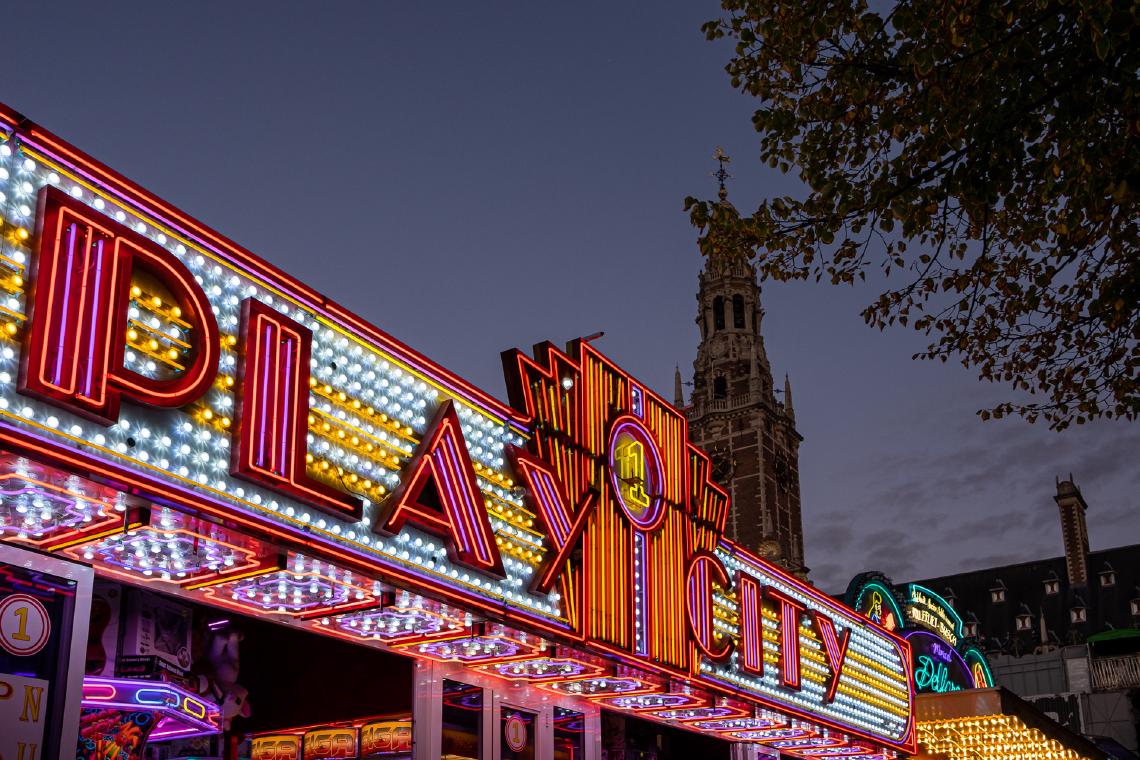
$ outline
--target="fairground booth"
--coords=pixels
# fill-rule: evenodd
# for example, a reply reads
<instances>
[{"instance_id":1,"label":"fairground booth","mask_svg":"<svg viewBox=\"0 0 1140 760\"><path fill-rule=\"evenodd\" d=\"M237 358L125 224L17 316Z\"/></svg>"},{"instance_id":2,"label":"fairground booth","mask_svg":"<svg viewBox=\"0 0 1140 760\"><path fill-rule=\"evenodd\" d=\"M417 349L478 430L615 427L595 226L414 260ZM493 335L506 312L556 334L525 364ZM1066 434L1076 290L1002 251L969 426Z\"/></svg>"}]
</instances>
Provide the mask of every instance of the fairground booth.
<instances>
[{"instance_id":1,"label":"fairground booth","mask_svg":"<svg viewBox=\"0 0 1140 760\"><path fill-rule=\"evenodd\" d=\"M910 644L911 668L916 703L917 749L915 757L945 760L1107 760L1106 754L1093 743L1058 723L1009 691L997 685L986 656L952 604L932 589L915 583L895 584L881 572L867 572L854 576L844 597L846 603L882 627L903 637Z\"/></svg>"},{"instance_id":2,"label":"fairground booth","mask_svg":"<svg viewBox=\"0 0 1140 760\"><path fill-rule=\"evenodd\" d=\"M247 757L264 760L386 757L528 759L795 757L883 760L913 753L917 737L910 646L905 639L770 565L723 537L729 497L711 480L709 458L689 442L684 415L585 341L503 354L510 404L497 400L10 110L0 109L0 700L0 755L9 760Z\"/></svg>"}]
</instances>

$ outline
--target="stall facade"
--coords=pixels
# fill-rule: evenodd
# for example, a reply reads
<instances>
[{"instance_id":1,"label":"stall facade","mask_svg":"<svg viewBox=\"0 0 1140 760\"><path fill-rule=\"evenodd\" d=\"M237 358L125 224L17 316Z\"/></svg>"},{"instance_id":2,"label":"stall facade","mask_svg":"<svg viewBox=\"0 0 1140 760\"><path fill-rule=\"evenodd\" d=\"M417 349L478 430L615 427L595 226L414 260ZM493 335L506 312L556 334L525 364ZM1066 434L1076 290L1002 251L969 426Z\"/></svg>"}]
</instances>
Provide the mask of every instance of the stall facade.
<instances>
[{"instance_id":1,"label":"stall facade","mask_svg":"<svg viewBox=\"0 0 1140 760\"><path fill-rule=\"evenodd\" d=\"M371 729L419 758L438 757L447 695L478 689L479 757L551 757L559 721L570 714L584 737L580 757L599 757L599 710L618 711L794 756L886 758L913 752L916 737L908 642L724 538L729 496L712 481L708 456L689 442L684 415L585 341L503 354L510 404L501 402L8 109L0 107L0 214L3 218L0 323L0 535L4 540L89 564L100 577L412 657L416 667L415 708L409 724ZM304 742L304 757L359 756L362 724ZM91 697L131 691L130 678L102 687L88 678ZM284 754L263 740L263 760L288 756L291 739L281 739ZM172 691L169 700L200 700Z\"/></svg>"}]
</instances>

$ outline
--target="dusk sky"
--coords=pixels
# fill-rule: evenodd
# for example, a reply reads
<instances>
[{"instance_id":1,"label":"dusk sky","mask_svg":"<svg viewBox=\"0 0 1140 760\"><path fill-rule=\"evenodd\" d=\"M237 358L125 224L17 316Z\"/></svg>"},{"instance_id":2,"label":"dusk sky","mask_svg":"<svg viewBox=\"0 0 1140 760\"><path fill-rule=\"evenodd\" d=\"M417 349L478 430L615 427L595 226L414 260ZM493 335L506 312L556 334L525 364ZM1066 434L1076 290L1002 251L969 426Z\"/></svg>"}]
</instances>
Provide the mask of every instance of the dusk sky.
<instances>
[{"instance_id":1,"label":"dusk sky","mask_svg":"<svg viewBox=\"0 0 1140 760\"><path fill-rule=\"evenodd\" d=\"M743 210L768 195L796 192L797 181L761 165L750 116L756 102L733 91L722 69L732 49L705 41L698 27L719 10L708 0L547 3L53 2L6 7L0 100L497 396L505 396L499 351L605 331L597 347L671 399L675 364L689 377L699 335L694 322L699 253L682 204L685 195L715 195L712 153L719 144L733 157L730 197ZM1140 426L1126 423L1097 423L1059 434L1021 421L980 422L973 412L1005 394L959 366L911 362L925 340L906 330L881 333L865 327L858 313L876 289L774 283L764 285L764 339L778 382L789 372L802 444L800 464L807 563L824 591L841 591L855 572L879 568L900 581L1061 554L1061 531L1053 498L1055 476L1072 473L1087 499L1093 549L1140 542Z\"/></svg>"}]
</instances>

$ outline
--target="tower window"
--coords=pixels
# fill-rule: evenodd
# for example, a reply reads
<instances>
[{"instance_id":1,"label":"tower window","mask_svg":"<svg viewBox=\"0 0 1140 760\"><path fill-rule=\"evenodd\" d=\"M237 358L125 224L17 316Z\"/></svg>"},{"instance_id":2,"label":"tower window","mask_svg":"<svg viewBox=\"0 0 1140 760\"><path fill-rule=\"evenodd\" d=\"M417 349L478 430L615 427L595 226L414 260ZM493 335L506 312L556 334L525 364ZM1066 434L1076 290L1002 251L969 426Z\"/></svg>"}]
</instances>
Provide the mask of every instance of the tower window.
<instances>
[{"instance_id":1,"label":"tower window","mask_svg":"<svg viewBox=\"0 0 1140 760\"><path fill-rule=\"evenodd\" d=\"M714 397L716 399L725 399L727 396L727 379L723 376L715 376L713 385Z\"/></svg>"},{"instance_id":2,"label":"tower window","mask_svg":"<svg viewBox=\"0 0 1140 760\"><path fill-rule=\"evenodd\" d=\"M733 323L735 329L745 329L744 301L742 295L738 294L732 297Z\"/></svg>"},{"instance_id":3,"label":"tower window","mask_svg":"<svg viewBox=\"0 0 1140 760\"><path fill-rule=\"evenodd\" d=\"M725 306L723 297L718 296L713 300L714 324L714 329L721 330L725 328Z\"/></svg>"}]
</instances>

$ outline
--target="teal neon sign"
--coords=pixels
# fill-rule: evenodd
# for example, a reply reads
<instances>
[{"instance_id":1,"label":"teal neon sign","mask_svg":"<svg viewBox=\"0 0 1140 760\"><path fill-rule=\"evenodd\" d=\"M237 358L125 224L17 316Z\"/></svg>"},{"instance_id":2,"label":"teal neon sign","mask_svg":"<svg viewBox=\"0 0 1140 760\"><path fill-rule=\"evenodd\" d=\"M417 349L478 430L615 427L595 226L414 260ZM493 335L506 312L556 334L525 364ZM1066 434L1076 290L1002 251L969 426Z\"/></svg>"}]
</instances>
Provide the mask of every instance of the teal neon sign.
<instances>
[{"instance_id":1,"label":"teal neon sign","mask_svg":"<svg viewBox=\"0 0 1140 760\"><path fill-rule=\"evenodd\" d=\"M920 693L943 693L975 688L974 676L970 666L956 649L936 634L922 630L915 630L905 635L911 645L914 665L914 679L916 691Z\"/></svg>"}]
</instances>

